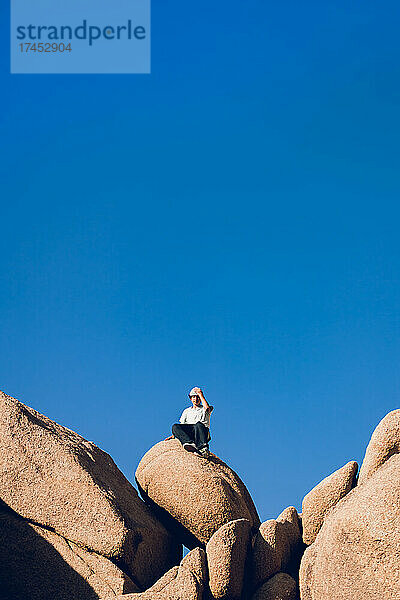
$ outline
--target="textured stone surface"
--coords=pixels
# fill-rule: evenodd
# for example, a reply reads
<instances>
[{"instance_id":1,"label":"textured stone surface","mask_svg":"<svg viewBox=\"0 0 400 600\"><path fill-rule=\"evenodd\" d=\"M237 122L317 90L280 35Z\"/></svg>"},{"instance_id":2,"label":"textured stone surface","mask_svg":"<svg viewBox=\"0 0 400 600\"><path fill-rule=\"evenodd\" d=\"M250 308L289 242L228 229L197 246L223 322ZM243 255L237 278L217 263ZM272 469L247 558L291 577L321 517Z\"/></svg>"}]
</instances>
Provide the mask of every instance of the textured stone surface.
<instances>
[{"instance_id":1,"label":"textured stone surface","mask_svg":"<svg viewBox=\"0 0 400 600\"><path fill-rule=\"evenodd\" d=\"M53 532L32 524L10 511L0 508L0 597L4 599L49 600L70 600L75 597L81 600L94 600L101 596L111 598L123 593L139 591L129 577L125 574L108 559L79 547Z\"/></svg>"},{"instance_id":2,"label":"textured stone surface","mask_svg":"<svg viewBox=\"0 0 400 600\"><path fill-rule=\"evenodd\" d=\"M261 524L259 530L254 539L251 567L251 587L253 590L257 588L271 577L283 569L289 563L291 555L291 543L285 525L277 520L271 519Z\"/></svg>"},{"instance_id":3,"label":"textured stone surface","mask_svg":"<svg viewBox=\"0 0 400 600\"><path fill-rule=\"evenodd\" d=\"M97 553L113 559L143 588L151 584L163 573L180 560L179 547L138 496L136 491L116 466L110 456L74 432L58 424L7 395L0 393L0 496L11 508L24 517L51 528L64 537Z\"/></svg>"},{"instance_id":4,"label":"textured stone surface","mask_svg":"<svg viewBox=\"0 0 400 600\"><path fill-rule=\"evenodd\" d=\"M302 527L301 518L296 509L292 506L285 509L276 519L277 522L282 524L282 529L286 535L289 546L289 556L284 559L282 566L287 574L290 574L298 583L298 576L301 558L306 547L302 540Z\"/></svg>"},{"instance_id":5,"label":"textured stone surface","mask_svg":"<svg viewBox=\"0 0 400 600\"><path fill-rule=\"evenodd\" d=\"M400 453L390 458L360 486L353 489L329 512L315 542L306 550L301 563L300 576L301 600L398 600L400 596Z\"/></svg>"},{"instance_id":6,"label":"textured stone surface","mask_svg":"<svg viewBox=\"0 0 400 600\"><path fill-rule=\"evenodd\" d=\"M270 578L282 570L286 571L297 579L299 566L304 546L302 541L300 517L294 507L288 507L276 518L263 522L253 540L253 549L250 567L250 588L255 590Z\"/></svg>"},{"instance_id":7,"label":"textured stone surface","mask_svg":"<svg viewBox=\"0 0 400 600\"><path fill-rule=\"evenodd\" d=\"M324 479L303 498L302 508L303 540L308 546L313 543L323 523L326 513L334 506L351 490L355 483L358 466L357 462L351 461Z\"/></svg>"},{"instance_id":8,"label":"textured stone surface","mask_svg":"<svg viewBox=\"0 0 400 600\"><path fill-rule=\"evenodd\" d=\"M281 572L274 576L261 586L253 596L251 600L296 600L296 594L297 586L295 581L290 575Z\"/></svg>"},{"instance_id":9,"label":"textured stone surface","mask_svg":"<svg viewBox=\"0 0 400 600\"><path fill-rule=\"evenodd\" d=\"M374 431L366 451L365 456L360 471L358 485L362 484L392 455L400 452L400 408L389 413L383 418Z\"/></svg>"},{"instance_id":10,"label":"textured stone surface","mask_svg":"<svg viewBox=\"0 0 400 600\"><path fill-rule=\"evenodd\" d=\"M150 501L162 509L165 520L172 517L173 521L169 526L177 525L176 533L189 548L207 543L215 532L225 523L242 518L248 519L252 527L257 528L259 524L259 519L252 500L244 484L233 470L213 454L209 460L184 450L177 439L159 442L144 455L136 471L137 482L146 501Z\"/></svg>"},{"instance_id":11,"label":"textured stone surface","mask_svg":"<svg viewBox=\"0 0 400 600\"><path fill-rule=\"evenodd\" d=\"M124 595L117 598L117 600L202 600L207 576L205 553L202 549L196 548L184 557L179 566L173 568L168 572L150 588L144 592Z\"/></svg>"},{"instance_id":12,"label":"textured stone surface","mask_svg":"<svg viewBox=\"0 0 400 600\"><path fill-rule=\"evenodd\" d=\"M250 524L248 520L241 519L224 524L211 538L207 544L206 549L209 577L209 586L212 598L219 600L239 600L242 592L245 564L249 549L250 535Z\"/></svg>"},{"instance_id":13,"label":"textured stone surface","mask_svg":"<svg viewBox=\"0 0 400 600\"><path fill-rule=\"evenodd\" d=\"M300 544L302 539L301 528L300 520L299 515L295 507L289 506L281 512L279 516L276 519L277 522L282 524L291 548L291 549L295 549Z\"/></svg>"}]
</instances>

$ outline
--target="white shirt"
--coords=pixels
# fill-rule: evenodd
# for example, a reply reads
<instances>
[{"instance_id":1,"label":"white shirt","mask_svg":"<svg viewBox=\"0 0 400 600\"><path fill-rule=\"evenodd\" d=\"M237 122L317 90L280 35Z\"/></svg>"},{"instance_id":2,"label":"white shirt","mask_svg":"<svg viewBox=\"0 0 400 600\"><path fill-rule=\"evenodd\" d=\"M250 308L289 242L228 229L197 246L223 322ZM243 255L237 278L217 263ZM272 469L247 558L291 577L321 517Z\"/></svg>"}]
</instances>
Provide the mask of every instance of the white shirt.
<instances>
[{"instance_id":1,"label":"white shirt","mask_svg":"<svg viewBox=\"0 0 400 600\"><path fill-rule=\"evenodd\" d=\"M210 426L210 411L206 411L206 410L203 406L199 407L193 407L189 407L184 410L180 418L180 424L194 424L198 422L202 422L208 429Z\"/></svg>"}]
</instances>

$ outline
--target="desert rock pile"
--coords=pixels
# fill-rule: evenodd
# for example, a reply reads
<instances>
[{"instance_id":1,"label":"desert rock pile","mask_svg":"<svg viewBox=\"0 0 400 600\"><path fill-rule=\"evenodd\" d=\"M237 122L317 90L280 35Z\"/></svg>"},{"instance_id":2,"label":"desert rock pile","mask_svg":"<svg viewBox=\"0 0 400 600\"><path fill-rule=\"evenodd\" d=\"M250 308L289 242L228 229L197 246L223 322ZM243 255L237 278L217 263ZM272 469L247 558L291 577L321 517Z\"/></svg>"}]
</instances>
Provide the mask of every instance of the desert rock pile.
<instances>
[{"instance_id":1,"label":"desert rock pile","mask_svg":"<svg viewBox=\"0 0 400 600\"><path fill-rule=\"evenodd\" d=\"M301 563L300 576L301 600L397 600L400 595L400 409L390 413L380 423L374 433L365 455L357 485L334 506L326 515L321 528L315 540L306 551ZM343 490L343 480L336 478L337 485Z\"/></svg>"},{"instance_id":2,"label":"desert rock pile","mask_svg":"<svg viewBox=\"0 0 400 600\"><path fill-rule=\"evenodd\" d=\"M0 600L367 600L400 600L400 409L389 413L378 426L371 439L357 480L358 465L352 460L327 477L304 497L301 515L292 507L287 507L278 517L261 522L245 484L229 466L213 454L209 460L184 451L176 439L158 443L145 454L136 471L136 480L143 500L106 453L74 432L56 423L6 394L0 393ZM182 543L192 550L182 559Z\"/></svg>"}]
</instances>

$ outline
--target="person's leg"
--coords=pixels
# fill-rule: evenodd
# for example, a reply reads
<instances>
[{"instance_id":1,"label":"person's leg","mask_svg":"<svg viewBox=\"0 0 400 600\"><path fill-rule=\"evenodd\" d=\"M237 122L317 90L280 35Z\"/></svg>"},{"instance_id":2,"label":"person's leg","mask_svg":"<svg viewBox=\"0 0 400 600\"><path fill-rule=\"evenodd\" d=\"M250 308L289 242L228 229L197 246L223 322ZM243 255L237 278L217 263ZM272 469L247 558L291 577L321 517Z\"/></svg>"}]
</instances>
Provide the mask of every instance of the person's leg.
<instances>
[{"instance_id":1,"label":"person's leg","mask_svg":"<svg viewBox=\"0 0 400 600\"><path fill-rule=\"evenodd\" d=\"M194 426L189 424L177 424L177 423L172 426L172 432L175 438L176 438L180 441L182 445L188 443L194 443L194 432L193 430Z\"/></svg>"},{"instance_id":2,"label":"person's leg","mask_svg":"<svg viewBox=\"0 0 400 600\"><path fill-rule=\"evenodd\" d=\"M210 438L209 430L202 422L197 422L194 426L194 441L197 448L200 449L204 447L208 447L208 442Z\"/></svg>"}]
</instances>

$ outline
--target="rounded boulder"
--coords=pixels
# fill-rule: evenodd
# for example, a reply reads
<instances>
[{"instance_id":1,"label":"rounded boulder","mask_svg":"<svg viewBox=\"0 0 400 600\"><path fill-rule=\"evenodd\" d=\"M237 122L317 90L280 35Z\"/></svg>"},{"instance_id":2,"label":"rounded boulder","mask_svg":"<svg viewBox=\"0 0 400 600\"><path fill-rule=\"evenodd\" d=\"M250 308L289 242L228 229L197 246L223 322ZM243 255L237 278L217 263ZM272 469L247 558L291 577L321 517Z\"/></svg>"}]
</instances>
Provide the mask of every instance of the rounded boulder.
<instances>
[{"instance_id":1,"label":"rounded boulder","mask_svg":"<svg viewBox=\"0 0 400 600\"><path fill-rule=\"evenodd\" d=\"M328 512L335 505L354 487L358 468L358 464L354 461L351 461L324 479L307 494L303 500L302 507L303 540L305 544L309 545L314 542Z\"/></svg>"},{"instance_id":2,"label":"rounded boulder","mask_svg":"<svg viewBox=\"0 0 400 600\"><path fill-rule=\"evenodd\" d=\"M255 506L245 485L237 474L225 463L213 454L208 460L196 454L185 452L178 440L174 439L158 443L148 451L139 463L136 473L136 480L142 496L168 528L174 532L188 548L205 545L219 528L228 522L247 518L253 531L257 530L260 522Z\"/></svg>"},{"instance_id":3,"label":"rounded boulder","mask_svg":"<svg viewBox=\"0 0 400 600\"><path fill-rule=\"evenodd\" d=\"M249 551L250 533L250 525L248 521L243 519L224 524L212 537L206 546L206 551L209 575L209 586L211 593L211 597L215 600L240 600L242 593L246 559Z\"/></svg>"},{"instance_id":4,"label":"rounded boulder","mask_svg":"<svg viewBox=\"0 0 400 600\"><path fill-rule=\"evenodd\" d=\"M354 488L329 512L315 541L306 551L301 562L300 575L301 600L378 600L393 600L400 597L400 581L399 577L400 553L400 455L396 454L391 457L361 485Z\"/></svg>"}]
</instances>

